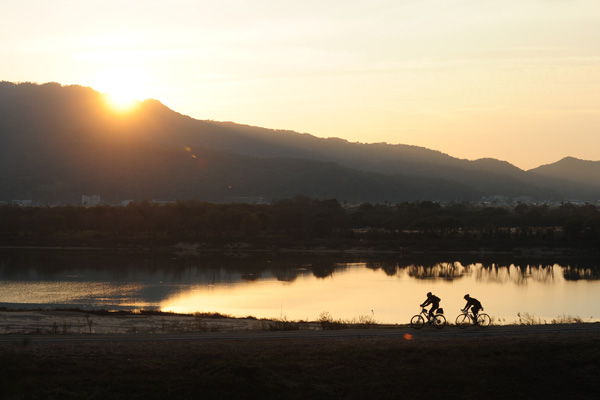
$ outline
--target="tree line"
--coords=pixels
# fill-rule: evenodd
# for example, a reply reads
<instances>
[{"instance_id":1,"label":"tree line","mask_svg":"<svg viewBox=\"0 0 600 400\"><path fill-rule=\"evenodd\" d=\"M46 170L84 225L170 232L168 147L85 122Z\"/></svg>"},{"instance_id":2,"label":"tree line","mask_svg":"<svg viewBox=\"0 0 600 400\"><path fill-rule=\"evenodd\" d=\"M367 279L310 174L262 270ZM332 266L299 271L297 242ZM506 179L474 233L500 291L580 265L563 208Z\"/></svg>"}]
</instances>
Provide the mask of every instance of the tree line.
<instances>
[{"instance_id":1,"label":"tree line","mask_svg":"<svg viewBox=\"0 0 600 400\"><path fill-rule=\"evenodd\" d=\"M562 204L558 206L518 204L512 208L477 205L467 203L443 204L428 201L392 204L384 203L365 203L352 207L342 205L336 199L320 200L300 196L267 204L228 203L222 204L190 200L160 205L148 201L134 202L124 207L107 206L83 207L70 206L54 207L30 207L0 206L0 238L4 244L35 244L58 243L62 244L125 243L149 243L172 244L184 241L215 243L243 242L262 247L305 246L354 247L386 247L427 245L432 247L437 245L511 247L551 246L594 247L600 238L600 211L596 205Z\"/></svg>"}]
</instances>

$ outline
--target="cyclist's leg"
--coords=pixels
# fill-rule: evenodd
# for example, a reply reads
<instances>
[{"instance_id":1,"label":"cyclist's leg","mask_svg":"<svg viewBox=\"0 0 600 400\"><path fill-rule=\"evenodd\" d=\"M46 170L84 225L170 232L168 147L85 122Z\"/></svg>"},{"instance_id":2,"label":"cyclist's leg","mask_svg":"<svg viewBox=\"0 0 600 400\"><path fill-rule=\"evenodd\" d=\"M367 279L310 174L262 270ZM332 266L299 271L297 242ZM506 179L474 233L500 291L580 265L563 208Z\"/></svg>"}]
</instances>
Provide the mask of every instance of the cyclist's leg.
<instances>
[{"instance_id":1,"label":"cyclist's leg","mask_svg":"<svg viewBox=\"0 0 600 400\"><path fill-rule=\"evenodd\" d=\"M467 309L466 310L466 311L469 316L473 322L476 322L476 319L474 315L473 314L473 309L472 307ZM471 313L468 312L471 311Z\"/></svg>"},{"instance_id":2,"label":"cyclist's leg","mask_svg":"<svg viewBox=\"0 0 600 400\"><path fill-rule=\"evenodd\" d=\"M434 304L429 310L429 321L433 321L433 317L435 316L433 312L434 312L437 307Z\"/></svg>"},{"instance_id":3,"label":"cyclist's leg","mask_svg":"<svg viewBox=\"0 0 600 400\"><path fill-rule=\"evenodd\" d=\"M477 324L478 313L480 309L479 307L472 307L473 317L474 323Z\"/></svg>"},{"instance_id":4,"label":"cyclist's leg","mask_svg":"<svg viewBox=\"0 0 600 400\"><path fill-rule=\"evenodd\" d=\"M435 316L434 312L439 308L439 305L433 304L429 312L429 316L430 320L433 320Z\"/></svg>"}]
</instances>

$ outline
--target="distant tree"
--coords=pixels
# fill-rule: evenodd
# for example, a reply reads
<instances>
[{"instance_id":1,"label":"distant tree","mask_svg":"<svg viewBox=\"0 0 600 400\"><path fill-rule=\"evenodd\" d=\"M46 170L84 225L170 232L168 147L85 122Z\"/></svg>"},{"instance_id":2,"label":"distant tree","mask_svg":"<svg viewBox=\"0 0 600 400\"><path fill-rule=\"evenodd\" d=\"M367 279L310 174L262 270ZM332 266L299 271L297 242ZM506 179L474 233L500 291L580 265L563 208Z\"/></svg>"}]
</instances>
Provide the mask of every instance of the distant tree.
<instances>
[{"instance_id":1,"label":"distant tree","mask_svg":"<svg viewBox=\"0 0 600 400\"><path fill-rule=\"evenodd\" d=\"M260 219L256 213L248 213L242 217L240 229L246 235L251 235L257 233L262 227L262 223Z\"/></svg>"},{"instance_id":2,"label":"distant tree","mask_svg":"<svg viewBox=\"0 0 600 400\"><path fill-rule=\"evenodd\" d=\"M523 215L528 211L529 207L527 204L519 202L514 208L514 210L517 214L522 215Z\"/></svg>"}]
</instances>

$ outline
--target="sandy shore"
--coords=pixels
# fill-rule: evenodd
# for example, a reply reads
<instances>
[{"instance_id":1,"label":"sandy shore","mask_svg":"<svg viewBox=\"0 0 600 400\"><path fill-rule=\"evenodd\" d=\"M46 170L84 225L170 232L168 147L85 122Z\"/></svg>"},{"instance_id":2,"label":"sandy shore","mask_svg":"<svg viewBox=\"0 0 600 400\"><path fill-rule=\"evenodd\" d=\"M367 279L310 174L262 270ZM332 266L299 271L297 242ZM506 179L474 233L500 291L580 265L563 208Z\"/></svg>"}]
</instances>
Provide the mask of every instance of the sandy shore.
<instances>
[{"instance_id":1,"label":"sandy shore","mask_svg":"<svg viewBox=\"0 0 600 400\"><path fill-rule=\"evenodd\" d=\"M0 311L0 334L82 334L86 333L111 334L144 333L162 334L184 332L227 332L282 329L282 324L289 322L263 320L243 318L208 317L200 316L162 313L162 314L109 313L103 314L89 313L82 311ZM302 323L301 329L320 329L320 324L314 323Z\"/></svg>"}]
</instances>

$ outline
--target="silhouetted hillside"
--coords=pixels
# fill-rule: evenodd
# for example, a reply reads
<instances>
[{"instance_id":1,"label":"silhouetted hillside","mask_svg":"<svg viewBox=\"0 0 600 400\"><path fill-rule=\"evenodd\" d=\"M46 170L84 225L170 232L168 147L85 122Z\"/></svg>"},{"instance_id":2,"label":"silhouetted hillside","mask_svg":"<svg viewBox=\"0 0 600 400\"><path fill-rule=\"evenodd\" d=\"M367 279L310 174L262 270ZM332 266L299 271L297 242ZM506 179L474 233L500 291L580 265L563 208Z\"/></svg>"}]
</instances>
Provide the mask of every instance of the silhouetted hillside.
<instances>
[{"instance_id":1,"label":"silhouetted hillside","mask_svg":"<svg viewBox=\"0 0 600 400\"><path fill-rule=\"evenodd\" d=\"M352 143L337 138L323 139L307 134L240 125L230 122L199 121L172 111L156 100L145 100L134 110L125 114L112 111L101 94L89 88L54 84L17 84L1 82L0 90L0 200L23 199L53 203L79 203L82 194L99 194L106 203L128 199L142 200L150 198L173 199L196 198L207 201L239 201L261 197L267 200L285 198L300 194L315 198L335 198L343 202L391 202L425 200L448 201L478 200L484 195L527 196L539 199L560 199L565 177L562 181L521 170L505 162L494 160L467 161L454 158L440 152L414 146ZM592 197L597 195L598 183L583 188L583 180L571 181L569 195L580 192Z\"/></svg>"},{"instance_id":2,"label":"silhouetted hillside","mask_svg":"<svg viewBox=\"0 0 600 400\"><path fill-rule=\"evenodd\" d=\"M582 160L571 157L566 157L561 160L552 164L543 165L529 171L537 175L548 177L564 179L565 180L584 185L594 186L596 184L600 183L600 161L590 161Z\"/></svg>"},{"instance_id":3,"label":"silhouetted hillside","mask_svg":"<svg viewBox=\"0 0 600 400\"><path fill-rule=\"evenodd\" d=\"M582 160L571 157L566 157L556 163L544 165L528 171L531 174L540 182L547 185L552 185L557 188L569 199L573 199L586 200L599 198L600 176L600 161L592 161Z\"/></svg>"}]
</instances>

